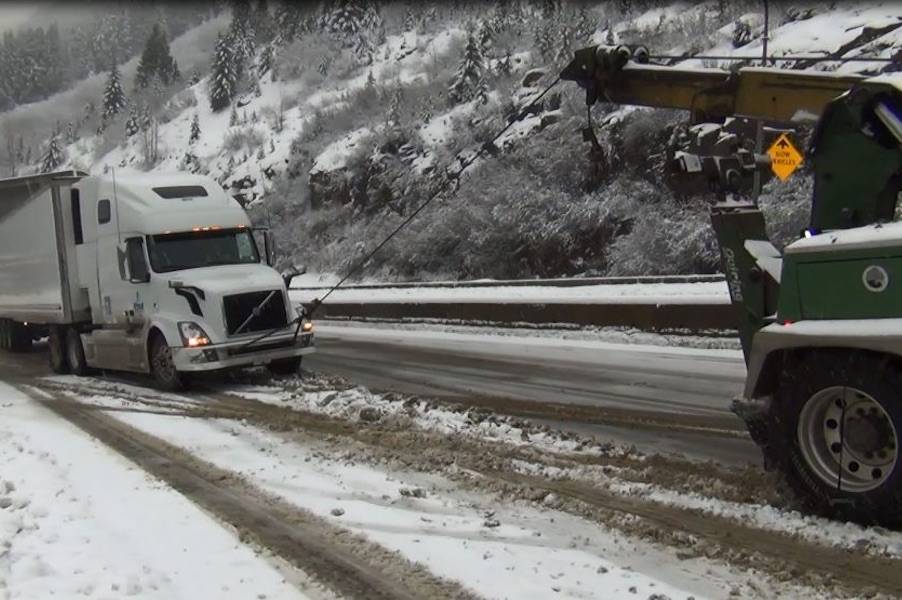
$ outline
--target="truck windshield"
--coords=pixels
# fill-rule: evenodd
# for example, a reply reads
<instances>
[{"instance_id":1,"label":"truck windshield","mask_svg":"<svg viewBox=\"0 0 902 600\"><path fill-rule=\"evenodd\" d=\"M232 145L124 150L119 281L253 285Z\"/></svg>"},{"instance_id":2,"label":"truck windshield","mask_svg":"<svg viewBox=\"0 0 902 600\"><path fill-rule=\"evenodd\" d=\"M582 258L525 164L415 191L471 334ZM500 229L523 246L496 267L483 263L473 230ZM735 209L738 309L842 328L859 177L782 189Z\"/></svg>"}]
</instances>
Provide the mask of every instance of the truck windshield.
<instances>
[{"instance_id":1,"label":"truck windshield","mask_svg":"<svg viewBox=\"0 0 902 600\"><path fill-rule=\"evenodd\" d=\"M248 229L230 229L228 230L196 231L148 236L148 253L153 271L159 273L221 265L258 263L260 259L252 234Z\"/></svg>"}]
</instances>

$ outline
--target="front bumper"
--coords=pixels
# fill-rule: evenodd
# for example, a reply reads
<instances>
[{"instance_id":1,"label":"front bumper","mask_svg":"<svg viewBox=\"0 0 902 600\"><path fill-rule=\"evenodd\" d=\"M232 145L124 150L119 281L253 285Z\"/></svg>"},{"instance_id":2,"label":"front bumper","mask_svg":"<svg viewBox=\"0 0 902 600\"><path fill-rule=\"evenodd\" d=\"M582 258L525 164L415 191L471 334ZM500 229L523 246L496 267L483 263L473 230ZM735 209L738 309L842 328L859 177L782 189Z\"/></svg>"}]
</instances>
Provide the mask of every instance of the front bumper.
<instances>
[{"instance_id":1,"label":"front bumper","mask_svg":"<svg viewBox=\"0 0 902 600\"><path fill-rule=\"evenodd\" d=\"M246 339L196 348L181 347L172 349L173 363L179 372L197 372L266 365L275 360L302 356L315 352L314 333L301 333L294 340L294 329L287 332L271 336L249 347L244 346L255 337L251 336Z\"/></svg>"}]
</instances>

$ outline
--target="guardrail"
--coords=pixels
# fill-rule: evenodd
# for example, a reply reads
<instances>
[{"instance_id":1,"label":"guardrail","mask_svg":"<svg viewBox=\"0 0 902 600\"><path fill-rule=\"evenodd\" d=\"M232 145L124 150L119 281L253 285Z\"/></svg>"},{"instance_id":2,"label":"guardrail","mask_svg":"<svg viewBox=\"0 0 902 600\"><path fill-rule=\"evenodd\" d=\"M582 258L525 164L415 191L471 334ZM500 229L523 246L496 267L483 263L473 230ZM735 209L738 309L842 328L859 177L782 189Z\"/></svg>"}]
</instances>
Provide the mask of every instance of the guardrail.
<instances>
[{"instance_id":1,"label":"guardrail","mask_svg":"<svg viewBox=\"0 0 902 600\"><path fill-rule=\"evenodd\" d=\"M374 293L372 301L328 301L318 309L317 318L324 319L397 321L402 320L481 324L546 326L557 325L629 327L648 331L701 330L734 330L738 321L736 309L729 303L700 303L645 301L632 297L630 302L618 302L615 298L601 299L597 302L550 301L538 302L529 300L497 302L468 300L464 302L415 300L383 301ZM685 276L598 278L529 280L367 284L348 285L345 289L364 290L380 290L430 288L477 288L531 286L564 287L610 285L721 282L725 279L720 275L693 275ZM291 288L293 292L317 292L327 290L328 286Z\"/></svg>"},{"instance_id":2,"label":"guardrail","mask_svg":"<svg viewBox=\"0 0 902 600\"><path fill-rule=\"evenodd\" d=\"M722 274L712 275L679 275L657 276L605 277L581 278L536 279L506 280L481 280L430 282L412 282L361 284L349 284L342 286L342 289L406 289L429 288L462 288L538 286L547 287L572 287L604 285L654 284L659 283L690 283L721 282L726 280ZM307 286L293 287L292 291L308 290L312 291L327 290L332 286L325 285L321 286Z\"/></svg>"}]
</instances>

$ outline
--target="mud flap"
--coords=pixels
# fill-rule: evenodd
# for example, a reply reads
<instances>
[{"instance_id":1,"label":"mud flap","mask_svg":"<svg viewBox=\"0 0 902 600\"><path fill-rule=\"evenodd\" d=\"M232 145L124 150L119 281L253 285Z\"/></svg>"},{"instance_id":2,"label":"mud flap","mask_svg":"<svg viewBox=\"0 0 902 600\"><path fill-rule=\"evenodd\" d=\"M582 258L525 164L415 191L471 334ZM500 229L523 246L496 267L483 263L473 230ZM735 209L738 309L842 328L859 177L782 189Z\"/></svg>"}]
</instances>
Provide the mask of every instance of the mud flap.
<instances>
[{"instance_id":1,"label":"mud flap","mask_svg":"<svg viewBox=\"0 0 902 600\"><path fill-rule=\"evenodd\" d=\"M772 435L773 428L772 417L770 413L771 396L756 399L738 398L734 399L731 405L731 411L743 420L752 439L761 450L763 457L765 470L770 471L779 468L779 461L781 453L779 447L783 442Z\"/></svg>"}]
</instances>

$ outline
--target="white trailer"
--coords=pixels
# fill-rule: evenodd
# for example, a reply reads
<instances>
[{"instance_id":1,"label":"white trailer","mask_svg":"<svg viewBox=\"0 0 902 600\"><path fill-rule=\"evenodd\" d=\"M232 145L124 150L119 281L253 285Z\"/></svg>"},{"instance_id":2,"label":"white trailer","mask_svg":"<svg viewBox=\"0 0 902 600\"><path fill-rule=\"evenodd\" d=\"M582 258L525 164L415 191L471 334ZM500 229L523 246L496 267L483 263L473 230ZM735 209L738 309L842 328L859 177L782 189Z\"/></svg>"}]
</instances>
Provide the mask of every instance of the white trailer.
<instances>
[{"instance_id":1,"label":"white trailer","mask_svg":"<svg viewBox=\"0 0 902 600\"><path fill-rule=\"evenodd\" d=\"M240 205L208 177L184 174L121 178L91 176L75 171L0 180L0 349L19 352L30 348L33 340L48 335L51 367L57 372L83 374L94 368L151 373L162 388L179 389L188 373L260 365L279 373L298 371L302 356L314 351L312 325L300 309L292 309L286 289L296 270L280 275L272 267L272 244L266 231L261 254L248 217Z\"/></svg>"}]
</instances>

